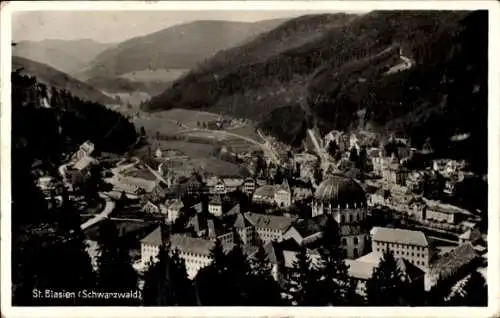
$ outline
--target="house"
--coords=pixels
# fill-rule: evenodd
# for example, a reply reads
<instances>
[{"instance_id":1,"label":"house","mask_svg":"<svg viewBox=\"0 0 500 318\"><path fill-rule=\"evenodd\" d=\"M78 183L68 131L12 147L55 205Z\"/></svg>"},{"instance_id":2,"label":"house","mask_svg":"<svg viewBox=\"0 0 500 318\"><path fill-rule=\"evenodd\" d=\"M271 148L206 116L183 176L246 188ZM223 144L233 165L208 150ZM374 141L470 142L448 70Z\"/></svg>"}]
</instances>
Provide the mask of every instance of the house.
<instances>
[{"instance_id":1,"label":"house","mask_svg":"<svg viewBox=\"0 0 500 318\"><path fill-rule=\"evenodd\" d=\"M420 198L416 199L414 198L409 204L409 208L408 213L409 215L415 217L417 220L422 221L425 219L425 211L427 206L426 205L424 201Z\"/></svg>"},{"instance_id":2,"label":"house","mask_svg":"<svg viewBox=\"0 0 500 318\"><path fill-rule=\"evenodd\" d=\"M85 141L79 148L77 152L74 155L74 159L77 161L85 157L91 156L93 153L95 149L95 145L91 142L89 141Z\"/></svg>"},{"instance_id":3,"label":"house","mask_svg":"<svg viewBox=\"0 0 500 318\"><path fill-rule=\"evenodd\" d=\"M293 187L292 192L293 197L292 200L294 202L301 201L312 197L313 193L311 188L303 187Z\"/></svg>"},{"instance_id":4,"label":"house","mask_svg":"<svg viewBox=\"0 0 500 318\"><path fill-rule=\"evenodd\" d=\"M160 214L160 207L149 200L147 200L147 201L143 206L141 210L142 211L148 214Z\"/></svg>"},{"instance_id":5,"label":"house","mask_svg":"<svg viewBox=\"0 0 500 318\"><path fill-rule=\"evenodd\" d=\"M120 175L115 176L117 177L111 178L114 185L116 191L123 192L136 195L141 193L143 194L152 193L159 184L158 180L149 180L137 177L126 176Z\"/></svg>"},{"instance_id":6,"label":"house","mask_svg":"<svg viewBox=\"0 0 500 318\"><path fill-rule=\"evenodd\" d=\"M216 195L209 201L208 208L209 213L213 214L215 216L221 216L223 208L222 207L222 201L220 195Z\"/></svg>"},{"instance_id":7,"label":"house","mask_svg":"<svg viewBox=\"0 0 500 318\"><path fill-rule=\"evenodd\" d=\"M264 185L258 188L257 188L252 197L252 201L256 203L260 203L273 204L274 202L275 186L273 185Z\"/></svg>"},{"instance_id":8,"label":"house","mask_svg":"<svg viewBox=\"0 0 500 318\"><path fill-rule=\"evenodd\" d=\"M430 261L433 256L433 252L427 239L423 232L403 229L375 227L371 231L372 251L382 253L387 250L391 251L395 257L400 257L405 259L409 262L425 271L428 269Z\"/></svg>"},{"instance_id":9,"label":"house","mask_svg":"<svg viewBox=\"0 0 500 318\"><path fill-rule=\"evenodd\" d=\"M372 206L385 206L390 196L390 191L382 188L378 188L375 193L371 194L369 197L368 203Z\"/></svg>"},{"instance_id":10,"label":"house","mask_svg":"<svg viewBox=\"0 0 500 318\"><path fill-rule=\"evenodd\" d=\"M469 242L473 244L474 244L481 239L481 234L478 228L476 227L467 230L458 237L459 239L459 245L465 244L465 243Z\"/></svg>"},{"instance_id":11,"label":"house","mask_svg":"<svg viewBox=\"0 0 500 318\"><path fill-rule=\"evenodd\" d=\"M226 192L225 184L224 184L223 180L217 177L213 177L206 180L206 184L209 190L209 193L212 194L225 194Z\"/></svg>"},{"instance_id":12,"label":"house","mask_svg":"<svg viewBox=\"0 0 500 318\"><path fill-rule=\"evenodd\" d=\"M40 190L45 193L49 193L53 188L54 190L55 181L54 183L55 179L53 177L49 176L43 176L39 178L37 182L37 185Z\"/></svg>"},{"instance_id":13,"label":"house","mask_svg":"<svg viewBox=\"0 0 500 318\"><path fill-rule=\"evenodd\" d=\"M292 195L290 187L287 180L285 179L282 184L281 186L276 187L274 194L274 201L279 207L283 208L287 208L291 206L292 202Z\"/></svg>"},{"instance_id":14,"label":"house","mask_svg":"<svg viewBox=\"0 0 500 318\"><path fill-rule=\"evenodd\" d=\"M179 251L179 256L184 260L189 279L193 279L201 268L208 266L212 263L211 251L215 245L215 241L199 238L195 238L180 234L173 234L168 238L164 237L160 227L158 227L141 241L142 247L141 259L144 265L151 259L155 260L164 239L169 241L171 249ZM247 256L251 256L255 254L257 250L257 247L249 245L243 245L243 251ZM225 253L229 252L234 246L234 244L221 242Z\"/></svg>"},{"instance_id":15,"label":"house","mask_svg":"<svg viewBox=\"0 0 500 318\"><path fill-rule=\"evenodd\" d=\"M294 222L289 229L285 232L283 236L283 240L287 240L292 239L297 242L298 245L306 245L315 242L323 237L323 227L325 223L326 219L326 215L321 215L313 218L303 219L299 219Z\"/></svg>"},{"instance_id":16,"label":"house","mask_svg":"<svg viewBox=\"0 0 500 318\"><path fill-rule=\"evenodd\" d=\"M167 203L167 222L172 223L179 217L181 209L185 206L184 205L182 201L178 199L175 199Z\"/></svg>"},{"instance_id":17,"label":"house","mask_svg":"<svg viewBox=\"0 0 500 318\"><path fill-rule=\"evenodd\" d=\"M348 267L348 276L354 280L356 284L356 291L359 295L366 296L366 284L368 280L372 278L374 270L379 266L380 262L383 258L383 253L377 252L372 252L354 260L346 259L345 262ZM404 258L395 256L398 267L404 275L405 280L409 282L412 287L418 289L423 290L425 285L425 272Z\"/></svg>"},{"instance_id":18,"label":"house","mask_svg":"<svg viewBox=\"0 0 500 318\"><path fill-rule=\"evenodd\" d=\"M438 201L423 199L426 203L427 207L425 215L425 219L440 222L445 222L449 224L458 224L466 219L472 215L472 213L464 209L448 204L443 203Z\"/></svg>"},{"instance_id":19,"label":"house","mask_svg":"<svg viewBox=\"0 0 500 318\"><path fill-rule=\"evenodd\" d=\"M400 185L405 185L408 173L407 169L403 168L400 164L394 163L392 163L387 166L387 168L382 171L383 178L386 183Z\"/></svg>"},{"instance_id":20,"label":"house","mask_svg":"<svg viewBox=\"0 0 500 318\"><path fill-rule=\"evenodd\" d=\"M248 212L244 214L245 217L255 229L257 235L256 236L258 240L266 243L272 241L281 241L285 232L290 228L295 218L288 218L290 217L262 214Z\"/></svg>"},{"instance_id":21,"label":"house","mask_svg":"<svg viewBox=\"0 0 500 318\"><path fill-rule=\"evenodd\" d=\"M470 242L465 243L460 245L444 255L438 258L430 264L430 268L426 276L426 290L428 290L440 281L456 282L467 275L474 270L480 265L481 259Z\"/></svg>"},{"instance_id":22,"label":"house","mask_svg":"<svg viewBox=\"0 0 500 318\"><path fill-rule=\"evenodd\" d=\"M243 178L226 178L212 177L206 180L206 185L208 188L210 194L224 194L236 191L242 187L244 182Z\"/></svg>"},{"instance_id":23,"label":"house","mask_svg":"<svg viewBox=\"0 0 500 318\"><path fill-rule=\"evenodd\" d=\"M251 178L248 178L244 180L242 187L242 192L250 196L251 195L254 193L257 184L255 179Z\"/></svg>"}]
</instances>

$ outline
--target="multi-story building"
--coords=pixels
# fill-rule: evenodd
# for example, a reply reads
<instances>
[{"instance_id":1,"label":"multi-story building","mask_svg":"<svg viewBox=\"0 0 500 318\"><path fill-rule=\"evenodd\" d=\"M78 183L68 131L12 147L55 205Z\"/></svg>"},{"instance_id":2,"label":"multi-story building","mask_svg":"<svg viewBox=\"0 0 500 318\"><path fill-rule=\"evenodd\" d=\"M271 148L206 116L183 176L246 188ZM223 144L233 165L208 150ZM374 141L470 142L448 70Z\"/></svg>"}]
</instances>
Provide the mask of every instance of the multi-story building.
<instances>
[{"instance_id":1,"label":"multi-story building","mask_svg":"<svg viewBox=\"0 0 500 318\"><path fill-rule=\"evenodd\" d=\"M181 209L185 206L184 205L182 201L178 199L171 200L173 201L168 202L167 209L167 215L166 219L168 223L172 223L179 217Z\"/></svg>"},{"instance_id":2,"label":"multi-story building","mask_svg":"<svg viewBox=\"0 0 500 318\"><path fill-rule=\"evenodd\" d=\"M250 196L251 195L254 193L257 184L255 179L251 178L248 178L244 180L242 187L242 192Z\"/></svg>"},{"instance_id":3,"label":"multi-story building","mask_svg":"<svg viewBox=\"0 0 500 318\"><path fill-rule=\"evenodd\" d=\"M221 216L223 210L221 197L218 195L216 195L209 201L208 208L209 213L213 214L215 216Z\"/></svg>"},{"instance_id":4,"label":"multi-story building","mask_svg":"<svg viewBox=\"0 0 500 318\"><path fill-rule=\"evenodd\" d=\"M382 175L385 182L391 184L405 186L408 173L407 169L404 168L400 165L396 163L391 163L393 164L388 165L388 167L382 171Z\"/></svg>"},{"instance_id":5,"label":"multi-story building","mask_svg":"<svg viewBox=\"0 0 500 318\"><path fill-rule=\"evenodd\" d=\"M89 141L85 141L79 148L79 149L74 155L74 159L77 161L85 157L90 156L91 156L95 149L95 145L91 142Z\"/></svg>"},{"instance_id":6,"label":"multi-story building","mask_svg":"<svg viewBox=\"0 0 500 318\"><path fill-rule=\"evenodd\" d=\"M292 202L292 195L290 187L287 180L285 179L282 184L282 185L276 188L274 194L274 200L277 205L282 208L287 208L291 206Z\"/></svg>"},{"instance_id":7,"label":"multi-story building","mask_svg":"<svg viewBox=\"0 0 500 318\"><path fill-rule=\"evenodd\" d=\"M429 268L429 264L433 255L431 248L425 234L419 231L415 231L409 230L392 228L374 227L371 231L372 251L382 253L388 250L392 252L395 257L401 257L409 261L409 262L425 271Z\"/></svg>"},{"instance_id":8,"label":"multi-story building","mask_svg":"<svg viewBox=\"0 0 500 318\"><path fill-rule=\"evenodd\" d=\"M263 242L277 241L278 242L282 240L284 234L290 227L295 219L289 217L254 213L248 212L243 215L253 227L255 231L256 235L255 236L258 241Z\"/></svg>"},{"instance_id":9,"label":"multi-story building","mask_svg":"<svg viewBox=\"0 0 500 318\"><path fill-rule=\"evenodd\" d=\"M472 215L472 213L466 210L453 205L447 204L437 201L429 200L425 200L427 207L425 211L425 219L433 221L441 222L445 222L449 224L458 224L466 219Z\"/></svg>"},{"instance_id":10,"label":"multi-story building","mask_svg":"<svg viewBox=\"0 0 500 318\"><path fill-rule=\"evenodd\" d=\"M185 262L188 278L193 279L201 268L208 266L212 263L211 251L216 241L206 239L190 237L182 234L173 234L167 238L162 232L161 227L157 227L154 231L141 240L141 261L144 269L150 261L157 261L157 257L163 242L168 241L172 250L178 250L180 256ZM249 245L243 245L243 250L246 255L251 256L257 251L257 247ZM221 241L225 253L229 252L235 245Z\"/></svg>"},{"instance_id":11,"label":"multi-story building","mask_svg":"<svg viewBox=\"0 0 500 318\"><path fill-rule=\"evenodd\" d=\"M283 236L283 240L293 239L299 245L307 245L315 242L323 237L323 232L326 220L325 215L321 215L314 218L300 219L296 220Z\"/></svg>"},{"instance_id":12,"label":"multi-story building","mask_svg":"<svg viewBox=\"0 0 500 318\"><path fill-rule=\"evenodd\" d=\"M331 214L339 226L340 235L342 242L342 248L346 258L358 258L365 250L365 244L368 238L368 232L365 221L367 213L367 205L365 192L357 182L347 177L340 175L333 175L325 180L317 187L312 206L312 217L325 214Z\"/></svg>"}]
</instances>

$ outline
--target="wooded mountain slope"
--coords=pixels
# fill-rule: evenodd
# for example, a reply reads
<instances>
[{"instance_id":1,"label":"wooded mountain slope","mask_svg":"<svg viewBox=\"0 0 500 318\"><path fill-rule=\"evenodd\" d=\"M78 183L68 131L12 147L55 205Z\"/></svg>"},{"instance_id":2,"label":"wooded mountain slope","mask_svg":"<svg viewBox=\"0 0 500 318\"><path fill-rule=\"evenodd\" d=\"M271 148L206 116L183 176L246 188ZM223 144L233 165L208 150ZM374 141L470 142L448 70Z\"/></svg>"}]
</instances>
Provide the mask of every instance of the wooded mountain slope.
<instances>
[{"instance_id":1,"label":"wooded mountain slope","mask_svg":"<svg viewBox=\"0 0 500 318\"><path fill-rule=\"evenodd\" d=\"M59 89L69 91L73 95L83 100L91 101L106 104L113 104L115 101L90 85L82 82L65 73L57 70L47 65L16 56L12 56L12 70L17 70L22 69L21 73L30 75L36 77L38 81L45 84L50 87L55 87Z\"/></svg>"},{"instance_id":2,"label":"wooded mountain slope","mask_svg":"<svg viewBox=\"0 0 500 318\"><path fill-rule=\"evenodd\" d=\"M97 77L111 77L118 75L140 70L172 69L190 69L197 63L221 50L238 44L262 32L268 31L283 22L283 20L270 20L252 23L224 21L197 21L190 23L173 26L148 35L134 38L121 43L99 54L90 64L88 68L79 73L78 77L85 80Z\"/></svg>"},{"instance_id":3,"label":"wooded mountain slope","mask_svg":"<svg viewBox=\"0 0 500 318\"><path fill-rule=\"evenodd\" d=\"M447 142L453 134L461 132L471 133L469 149L484 155L486 148L487 88L487 37L488 19L486 11L469 12L461 11L377 11L353 18L340 15L303 17L290 21L261 37L268 39L259 43L259 37L242 46L220 53L174 83L171 88L153 99L147 106L148 110L165 109L174 107L206 109L258 120L262 128L288 142L300 143L303 132L306 111L322 131L334 129L351 129L359 127L357 111L364 109L363 123L382 132L396 132L411 137L416 147L430 136L437 149L447 150L454 146ZM288 38L286 25L295 23L311 33L310 37L302 35L295 39L308 39L296 46L278 44L283 39ZM385 74L392 67L405 62L400 55L411 61L411 67L391 74ZM323 21L334 21L337 16L339 23L327 23ZM319 35L312 35L314 30L322 30Z\"/></svg>"}]
</instances>

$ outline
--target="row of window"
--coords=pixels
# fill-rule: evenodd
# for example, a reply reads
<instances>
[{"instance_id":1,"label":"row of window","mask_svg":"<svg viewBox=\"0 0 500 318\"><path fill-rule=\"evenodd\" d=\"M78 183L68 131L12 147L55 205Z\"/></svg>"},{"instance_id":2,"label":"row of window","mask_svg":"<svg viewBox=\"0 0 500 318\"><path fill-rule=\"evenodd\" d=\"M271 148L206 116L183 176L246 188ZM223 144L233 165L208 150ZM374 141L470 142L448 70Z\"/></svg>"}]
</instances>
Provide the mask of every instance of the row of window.
<instances>
[{"instance_id":1,"label":"row of window","mask_svg":"<svg viewBox=\"0 0 500 318\"><path fill-rule=\"evenodd\" d=\"M418 258L426 256L424 254L416 253L416 254L412 252L411 253L406 251L407 252L403 251L395 250L394 253L396 255L418 257ZM385 250L382 248L377 248L376 250L379 252L383 252Z\"/></svg>"},{"instance_id":2,"label":"row of window","mask_svg":"<svg viewBox=\"0 0 500 318\"><path fill-rule=\"evenodd\" d=\"M375 242L375 246L380 246L384 247L385 246L398 248L402 248L412 250L423 251L427 248L426 247L411 245L402 244L398 243L393 243L379 242Z\"/></svg>"}]
</instances>

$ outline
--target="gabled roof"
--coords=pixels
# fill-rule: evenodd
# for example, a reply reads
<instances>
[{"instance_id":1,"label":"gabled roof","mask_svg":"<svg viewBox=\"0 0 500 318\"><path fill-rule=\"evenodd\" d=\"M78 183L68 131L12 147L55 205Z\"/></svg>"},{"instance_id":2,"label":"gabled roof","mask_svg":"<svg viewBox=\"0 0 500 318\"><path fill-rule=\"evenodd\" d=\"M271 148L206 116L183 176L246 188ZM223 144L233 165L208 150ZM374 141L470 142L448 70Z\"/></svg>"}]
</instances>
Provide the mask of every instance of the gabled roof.
<instances>
[{"instance_id":1,"label":"gabled roof","mask_svg":"<svg viewBox=\"0 0 500 318\"><path fill-rule=\"evenodd\" d=\"M233 225L234 228L245 228L252 225L248 219L241 213L238 213L234 222Z\"/></svg>"},{"instance_id":2,"label":"gabled roof","mask_svg":"<svg viewBox=\"0 0 500 318\"><path fill-rule=\"evenodd\" d=\"M162 245L163 240L162 239L162 233L161 228L162 227L158 226L150 233L140 241L143 244L153 245L158 246Z\"/></svg>"},{"instance_id":3,"label":"gabled roof","mask_svg":"<svg viewBox=\"0 0 500 318\"><path fill-rule=\"evenodd\" d=\"M446 278L456 273L459 269L473 261L479 257L473 246L469 241L457 247L441 257L431 264L430 269L432 274Z\"/></svg>"},{"instance_id":4,"label":"gabled roof","mask_svg":"<svg viewBox=\"0 0 500 318\"><path fill-rule=\"evenodd\" d=\"M266 214L260 214L249 212L245 213L245 217L249 220L251 224L257 228L263 228L275 230L286 231L291 225L295 218L291 218L283 216L270 215Z\"/></svg>"},{"instance_id":5,"label":"gabled roof","mask_svg":"<svg viewBox=\"0 0 500 318\"><path fill-rule=\"evenodd\" d=\"M371 231L373 241L377 241L393 243L410 245L421 246L425 247L429 245L428 241L424 233L420 231L415 231L403 229L390 228L378 227L374 227Z\"/></svg>"},{"instance_id":6,"label":"gabled roof","mask_svg":"<svg viewBox=\"0 0 500 318\"><path fill-rule=\"evenodd\" d=\"M346 259L345 262L348 267L348 274L350 277L362 280L367 280L371 278L375 269L378 267L383 257L383 253L373 252L354 260ZM420 278L426 274L420 269L407 260L401 257L396 257L396 262L399 269L407 274L410 279Z\"/></svg>"},{"instance_id":7,"label":"gabled roof","mask_svg":"<svg viewBox=\"0 0 500 318\"><path fill-rule=\"evenodd\" d=\"M177 249L181 251L181 252L198 254L200 255L209 256L211 249L215 246L215 241L207 240L199 238L195 238L187 236L180 234L173 234L170 239L172 249ZM257 247L248 245L242 245L243 252L247 255L252 255L257 251ZM222 246L225 253L227 253L232 250L235 245L231 243L227 244L222 242Z\"/></svg>"},{"instance_id":8,"label":"gabled roof","mask_svg":"<svg viewBox=\"0 0 500 318\"><path fill-rule=\"evenodd\" d=\"M326 215L321 215L313 218L303 219L299 219L294 222L292 226L296 229L299 234L304 238L317 233L322 232L323 225L325 224L327 217Z\"/></svg>"},{"instance_id":9,"label":"gabled roof","mask_svg":"<svg viewBox=\"0 0 500 318\"><path fill-rule=\"evenodd\" d=\"M235 205L225 214L228 215L236 215L240 213L241 212L240 205L239 203Z\"/></svg>"}]
</instances>

